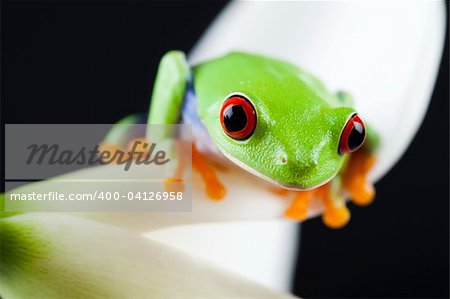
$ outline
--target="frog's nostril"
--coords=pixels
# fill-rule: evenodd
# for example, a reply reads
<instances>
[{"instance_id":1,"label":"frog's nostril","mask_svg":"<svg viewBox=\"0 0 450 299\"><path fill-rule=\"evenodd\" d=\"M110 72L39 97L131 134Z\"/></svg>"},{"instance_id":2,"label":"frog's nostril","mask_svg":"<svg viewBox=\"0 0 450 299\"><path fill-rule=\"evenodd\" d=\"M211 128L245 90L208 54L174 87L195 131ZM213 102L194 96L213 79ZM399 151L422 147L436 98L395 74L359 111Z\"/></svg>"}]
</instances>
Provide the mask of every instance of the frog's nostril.
<instances>
[{"instance_id":1,"label":"frog's nostril","mask_svg":"<svg viewBox=\"0 0 450 299\"><path fill-rule=\"evenodd\" d=\"M278 164L285 165L288 163L288 158L287 160L286 154L282 153L284 154L280 154L277 158L277 160Z\"/></svg>"}]
</instances>

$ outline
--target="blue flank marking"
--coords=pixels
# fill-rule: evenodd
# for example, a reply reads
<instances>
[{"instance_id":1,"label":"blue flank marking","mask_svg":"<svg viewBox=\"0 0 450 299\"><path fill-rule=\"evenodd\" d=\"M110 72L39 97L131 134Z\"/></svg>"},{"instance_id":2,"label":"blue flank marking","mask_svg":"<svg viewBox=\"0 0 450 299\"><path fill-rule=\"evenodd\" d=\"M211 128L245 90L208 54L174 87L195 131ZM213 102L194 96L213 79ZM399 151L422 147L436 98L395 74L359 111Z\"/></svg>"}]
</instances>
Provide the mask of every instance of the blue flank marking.
<instances>
[{"instance_id":1,"label":"blue flank marking","mask_svg":"<svg viewBox=\"0 0 450 299\"><path fill-rule=\"evenodd\" d=\"M181 114L182 118L182 122L187 124L191 124L192 128L192 135L195 141L200 142L205 146L210 149L214 148L211 138L206 128L201 121L197 113L198 101L195 93L193 80L191 75L190 79L188 80L182 107L182 112Z\"/></svg>"}]
</instances>

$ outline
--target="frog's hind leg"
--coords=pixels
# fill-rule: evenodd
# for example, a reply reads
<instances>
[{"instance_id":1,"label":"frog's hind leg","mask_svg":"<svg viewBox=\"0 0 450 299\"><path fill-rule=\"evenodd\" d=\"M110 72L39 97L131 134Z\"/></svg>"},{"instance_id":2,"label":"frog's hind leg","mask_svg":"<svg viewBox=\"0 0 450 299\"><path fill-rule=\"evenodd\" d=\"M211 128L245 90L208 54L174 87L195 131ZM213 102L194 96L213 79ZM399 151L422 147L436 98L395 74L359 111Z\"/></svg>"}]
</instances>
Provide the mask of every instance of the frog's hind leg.
<instances>
[{"instance_id":1,"label":"frog's hind leg","mask_svg":"<svg viewBox=\"0 0 450 299\"><path fill-rule=\"evenodd\" d=\"M205 184L206 192L210 199L216 200L220 200L225 196L226 190L225 188L218 178L215 171L213 167L205 157L196 149L194 145L192 145L192 164L194 169L200 173Z\"/></svg>"}]
</instances>

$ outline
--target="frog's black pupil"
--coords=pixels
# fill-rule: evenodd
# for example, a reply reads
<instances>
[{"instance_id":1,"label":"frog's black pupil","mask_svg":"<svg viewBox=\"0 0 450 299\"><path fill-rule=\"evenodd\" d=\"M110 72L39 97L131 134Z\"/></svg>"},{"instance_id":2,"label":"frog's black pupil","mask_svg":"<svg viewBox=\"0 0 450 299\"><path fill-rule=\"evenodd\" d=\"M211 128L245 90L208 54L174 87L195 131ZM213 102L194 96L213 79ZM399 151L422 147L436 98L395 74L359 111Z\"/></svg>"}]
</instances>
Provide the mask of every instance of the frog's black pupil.
<instances>
[{"instance_id":1,"label":"frog's black pupil","mask_svg":"<svg viewBox=\"0 0 450 299\"><path fill-rule=\"evenodd\" d=\"M247 117L245 112L242 106L240 105L234 105L225 110L224 115L224 124L228 131L231 132L236 132L240 131L244 129L247 123Z\"/></svg>"},{"instance_id":2,"label":"frog's black pupil","mask_svg":"<svg viewBox=\"0 0 450 299\"><path fill-rule=\"evenodd\" d=\"M352 151L353 151L359 147L364 141L365 135L365 131L364 126L359 123L355 122L354 123L354 127L351 131L348 140L348 148Z\"/></svg>"}]
</instances>

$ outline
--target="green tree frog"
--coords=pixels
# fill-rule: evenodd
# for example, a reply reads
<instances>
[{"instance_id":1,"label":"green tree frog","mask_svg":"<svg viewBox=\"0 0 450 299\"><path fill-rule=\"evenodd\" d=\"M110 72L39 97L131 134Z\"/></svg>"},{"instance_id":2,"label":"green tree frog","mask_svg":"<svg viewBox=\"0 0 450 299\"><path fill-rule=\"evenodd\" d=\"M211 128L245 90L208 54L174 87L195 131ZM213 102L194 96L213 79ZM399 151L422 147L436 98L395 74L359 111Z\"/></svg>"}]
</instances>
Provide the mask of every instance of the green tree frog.
<instances>
[{"instance_id":1,"label":"green tree frog","mask_svg":"<svg viewBox=\"0 0 450 299\"><path fill-rule=\"evenodd\" d=\"M344 92L330 93L322 82L310 74L287 62L258 55L236 52L191 67L187 64L184 53L170 50L161 60L154 86L147 124L167 124L184 123L192 125L193 138L192 161L194 169L200 172L205 183L206 192L211 199L221 199L226 191L210 161L228 161L276 186L279 193L294 193L293 199L285 213L286 217L297 220L306 219L309 204L313 200L321 200L324 206L323 221L329 226L335 228L341 227L349 221L350 215L345 203L345 197L350 197L356 204L365 205L371 202L374 196L374 188L367 180L367 174L373 164L378 141L377 135L370 127L366 126L353 108L351 96ZM123 122L133 122L137 119L132 117Z\"/></svg>"}]
</instances>

